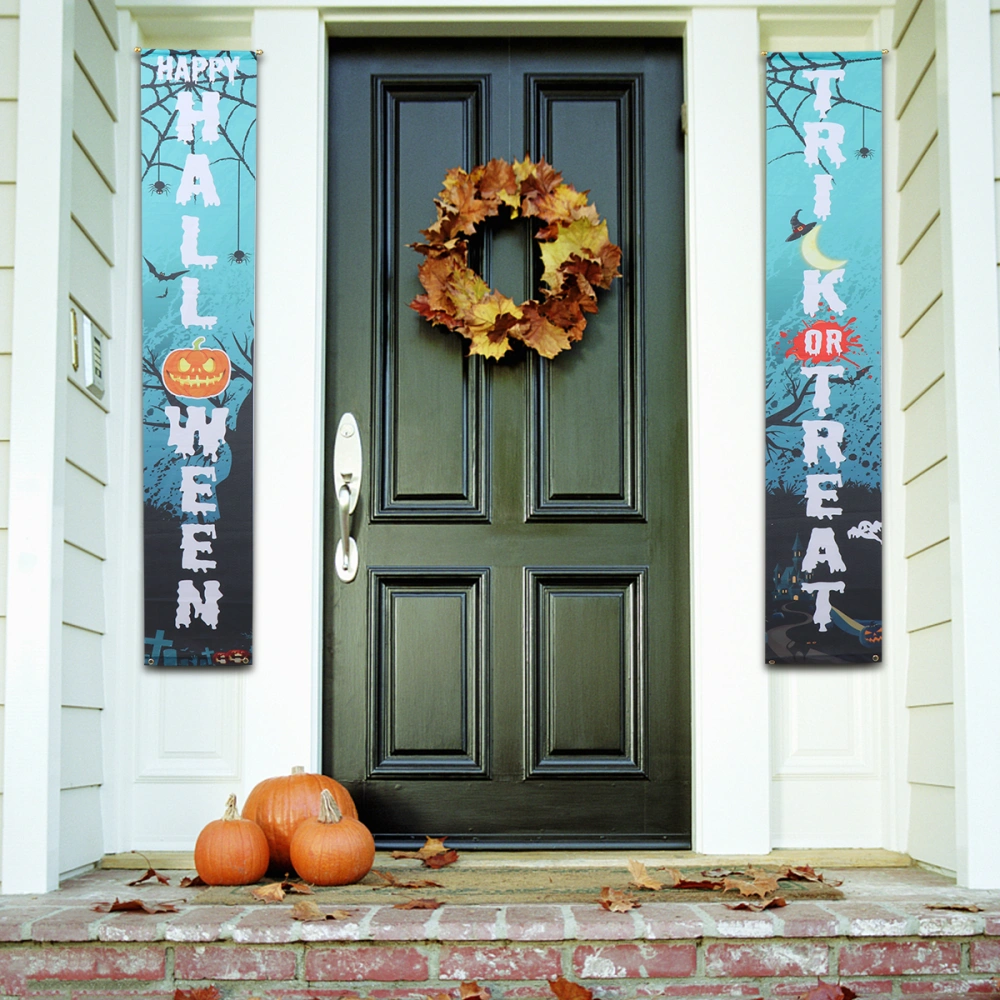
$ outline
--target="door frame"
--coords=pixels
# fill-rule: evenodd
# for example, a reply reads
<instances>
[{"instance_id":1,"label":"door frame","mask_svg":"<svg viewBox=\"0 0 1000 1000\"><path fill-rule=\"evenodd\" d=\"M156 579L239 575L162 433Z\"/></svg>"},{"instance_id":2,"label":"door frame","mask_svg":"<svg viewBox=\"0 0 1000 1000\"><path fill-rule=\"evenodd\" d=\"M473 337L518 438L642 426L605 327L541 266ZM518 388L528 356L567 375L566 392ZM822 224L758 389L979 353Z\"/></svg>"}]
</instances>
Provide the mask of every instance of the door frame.
<instances>
[{"instance_id":1,"label":"door frame","mask_svg":"<svg viewBox=\"0 0 1000 1000\"><path fill-rule=\"evenodd\" d=\"M755 10L696 10L680 17L675 11L628 21L602 15L571 23L561 18L548 23L546 33L572 35L611 34L657 35L683 38L687 121L686 182L687 238L690 537L691 662L693 783L692 821L695 850L720 853L735 850L765 853L770 849L769 797L768 680L765 668L746 641L759 633L760 599L732 599L723 628L718 621L719 577L727 575L726 567L763 565L760 531L746 529L763 521L752 490L746 491L740 517L734 517L728 496L734 482L757 483L763 444L753 425L733 433L731 414L755 411L764 366L758 338L746 336L746 316L762 316L761 132L758 102L742 116L717 116L711 109L733 104L734 94L759 93L759 31ZM369 36L466 34L469 23L410 14L404 19L327 16L329 34ZM486 35L533 34L538 18L485 6L474 14ZM745 248L731 256L742 263L738 272L726 275L729 295L719 296L714 233L739 233ZM745 149L745 161L737 177L718 162L718 148ZM746 376L736 385L715 378L717 361L721 358ZM726 461L712 461L710 456L720 440L735 444ZM693 330L730 331L708 343ZM720 689L731 693L723 707L715 696ZM733 829L730 816L741 815L741 830ZM727 66L729 75L719 74L717 66Z\"/></svg>"},{"instance_id":2,"label":"door frame","mask_svg":"<svg viewBox=\"0 0 1000 1000\"><path fill-rule=\"evenodd\" d=\"M159 0L119 0L121 33L118 66L123 113L132 106L133 44L262 49L261 128L256 321L262 332L257 349L256 574L255 669L231 678L226 687L238 705L229 780L244 795L261 776L283 773L294 763L318 768L321 753L322 587L325 332L326 106L328 37L463 34L472 26L485 35L662 35L683 38L687 113L686 267L689 392L690 598L694 849L703 852L754 854L770 849L769 678L758 654L763 600L739 584L762 567L763 496L758 487L764 441L754 420L732 418L757 411L763 370L758 317L763 316L759 22L757 5L738 0L727 6L684 10L658 3L585 5L557 0L542 8L444 2L429 10L336 2L308 8L289 2L254 10L222 0L177 0L166 13ZM183 759L171 763L168 784L142 784L133 759L114 763L113 750L131 746L147 688L130 668L121 668L122 686L108 712L107 850L128 849L154 829L167 831L163 846L182 846L195 822L191 791L216 794L211 784L191 786ZM114 276L121 330L131 329L138 271L128 258ZM138 631L126 625L110 638L116 661L129 664ZM715 270L719 234L725 230L731 271L721 296ZM128 214L134 186L117 209L123 233L132 239L137 225ZM130 143L120 143L123 176L130 176ZM741 151L740 170L717 152L725 148ZM281 482L295 475L294 510ZM722 371L743 373L736 384L724 384ZM121 620L129 621L131 605L124 593ZM294 183L282 183L292 155ZM723 590L728 598L724 620L718 611ZM711 450L726 440L725 457Z\"/></svg>"}]
</instances>

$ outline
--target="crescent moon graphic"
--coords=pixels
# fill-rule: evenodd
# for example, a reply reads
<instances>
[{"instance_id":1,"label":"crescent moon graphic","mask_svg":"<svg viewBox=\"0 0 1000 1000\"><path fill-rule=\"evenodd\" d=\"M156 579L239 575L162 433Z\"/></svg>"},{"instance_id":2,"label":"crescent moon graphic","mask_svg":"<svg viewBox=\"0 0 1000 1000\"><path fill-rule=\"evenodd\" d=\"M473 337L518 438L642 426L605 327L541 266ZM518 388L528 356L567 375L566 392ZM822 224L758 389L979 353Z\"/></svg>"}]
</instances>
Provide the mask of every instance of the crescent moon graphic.
<instances>
[{"instance_id":1,"label":"crescent moon graphic","mask_svg":"<svg viewBox=\"0 0 1000 1000\"><path fill-rule=\"evenodd\" d=\"M806 262L812 267L823 271L827 271L843 267L848 261L829 258L818 248L818 238L822 225L817 225L812 229L803 235L800 242L801 253Z\"/></svg>"}]
</instances>

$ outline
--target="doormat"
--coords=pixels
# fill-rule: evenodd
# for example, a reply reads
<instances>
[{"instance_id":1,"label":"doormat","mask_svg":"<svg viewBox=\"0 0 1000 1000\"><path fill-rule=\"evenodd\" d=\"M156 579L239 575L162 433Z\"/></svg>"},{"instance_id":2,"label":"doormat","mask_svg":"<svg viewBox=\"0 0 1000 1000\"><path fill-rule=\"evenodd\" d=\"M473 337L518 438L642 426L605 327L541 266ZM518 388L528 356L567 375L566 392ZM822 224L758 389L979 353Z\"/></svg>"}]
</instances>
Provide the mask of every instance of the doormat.
<instances>
[{"instance_id":1,"label":"doormat","mask_svg":"<svg viewBox=\"0 0 1000 1000\"><path fill-rule=\"evenodd\" d=\"M392 885L373 870L360 883L339 887L315 887L313 894L305 897L289 893L285 898L286 905L304 897L323 905L389 905L419 897L431 897L445 904L583 904L596 903L603 887L626 890L631 877L627 868L545 868L479 867L462 870L459 863L443 869L385 867L398 882L428 880L438 885L409 888ZM656 891L629 890L643 903L676 903L738 902L743 897L736 891L664 888ZM830 883L780 879L776 895L787 902L843 899L845 895ZM199 890L187 900L188 904L235 905L245 906L259 903L250 893L255 886L218 886ZM701 869L684 868L679 870L686 880L696 881L705 879ZM780 869L757 867L757 871L777 876ZM652 868L648 873L655 879L661 877L661 869Z\"/></svg>"}]
</instances>

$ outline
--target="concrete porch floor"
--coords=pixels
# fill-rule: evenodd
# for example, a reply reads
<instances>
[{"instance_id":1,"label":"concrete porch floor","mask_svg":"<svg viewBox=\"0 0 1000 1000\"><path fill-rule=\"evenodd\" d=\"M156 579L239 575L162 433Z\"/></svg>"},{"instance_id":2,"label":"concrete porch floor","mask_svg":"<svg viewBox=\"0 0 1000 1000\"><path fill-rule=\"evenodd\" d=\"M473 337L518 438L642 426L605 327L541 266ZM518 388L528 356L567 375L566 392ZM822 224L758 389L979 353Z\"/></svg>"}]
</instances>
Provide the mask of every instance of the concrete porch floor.
<instances>
[{"instance_id":1,"label":"concrete porch floor","mask_svg":"<svg viewBox=\"0 0 1000 1000\"><path fill-rule=\"evenodd\" d=\"M77 1000L124 996L168 1000L176 989L216 984L226 1000L328 1000L356 996L385 1000L456 995L460 981L479 980L497 1000L551 997L547 983L560 975L589 987L596 998L670 997L674 998L795 997L816 984L816 977L850 986L859 996L921 998L1000 997L1000 891L959 889L948 877L907 864L904 856L880 852L781 852L762 858L718 858L674 852L635 852L649 866L810 863L829 878L843 879L844 900L799 902L760 913L730 910L720 903L662 903L665 893L642 893L642 907L626 913L608 913L598 905L446 905L432 911L395 909L393 904L434 890L387 896L374 892L371 906L351 906L351 919L304 923L290 919L292 896L279 905L223 906L191 904L198 890L177 888L184 871L159 867L171 858L152 854L149 859L173 884L125 885L137 875L123 867L108 867L67 880L55 893L0 897L0 995ZM458 863L466 867L599 865L609 867L609 884L622 888L628 878L623 853L528 852L506 855L469 852ZM95 913L90 907L115 898L175 903L177 914ZM378 856L375 867L412 870L417 863ZM108 865L146 866L136 854L106 859ZM980 912L930 909L934 905L975 904Z\"/></svg>"}]
</instances>

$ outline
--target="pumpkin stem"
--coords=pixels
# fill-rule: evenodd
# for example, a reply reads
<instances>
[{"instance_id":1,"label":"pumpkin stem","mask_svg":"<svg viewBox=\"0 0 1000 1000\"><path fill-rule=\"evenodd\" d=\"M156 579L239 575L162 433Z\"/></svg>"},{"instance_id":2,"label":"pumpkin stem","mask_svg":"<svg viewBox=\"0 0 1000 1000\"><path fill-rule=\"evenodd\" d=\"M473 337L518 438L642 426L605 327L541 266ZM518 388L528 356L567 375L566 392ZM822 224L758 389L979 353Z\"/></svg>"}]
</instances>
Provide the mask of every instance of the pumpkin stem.
<instances>
[{"instance_id":1,"label":"pumpkin stem","mask_svg":"<svg viewBox=\"0 0 1000 1000\"><path fill-rule=\"evenodd\" d=\"M321 799L318 817L319 822L324 823L336 823L340 822L342 818L342 814L328 788L321 791Z\"/></svg>"},{"instance_id":2,"label":"pumpkin stem","mask_svg":"<svg viewBox=\"0 0 1000 1000\"><path fill-rule=\"evenodd\" d=\"M234 793L229 795L227 799L225 811L222 818L228 821L238 820L241 818L236 806L236 795Z\"/></svg>"},{"instance_id":3,"label":"pumpkin stem","mask_svg":"<svg viewBox=\"0 0 1000 1000\"><path fill-rule=\"evenodd\" d=\"M192 345L194 350L200 349L201 345L205 342L206 338L200 336L195 338Z\"/></svg>"},{"instance_id":4,"label":"pumpkin stem","mask_svg":"<svg viewBox=\"0 0 1000 1000\"><path fill-rule=\"evenodd\" d=\"M293 766L291 770L291 774L295 775L296 774L301 774L305 772L304 766Z\"/></svg>"}]
</instances>

